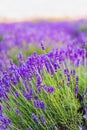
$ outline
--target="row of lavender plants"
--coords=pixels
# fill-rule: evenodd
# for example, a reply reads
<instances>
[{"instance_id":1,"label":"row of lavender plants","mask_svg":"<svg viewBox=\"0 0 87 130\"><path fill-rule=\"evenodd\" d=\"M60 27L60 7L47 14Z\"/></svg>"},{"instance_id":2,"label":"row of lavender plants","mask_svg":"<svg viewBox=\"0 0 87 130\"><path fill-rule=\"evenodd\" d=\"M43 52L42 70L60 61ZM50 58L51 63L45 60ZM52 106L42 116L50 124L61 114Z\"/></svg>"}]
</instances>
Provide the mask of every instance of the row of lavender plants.
<instances>
[{"instance_id":1,"label":"row of lavender plants","mask_svg":"<svg viewBox=\"0 0 87 130\"><path fill-rule=\"evenodd\" d=\"M81 21L63 22L51 22L29 23L24 23L4 24L0 24L0 83L0 130L87 130L87 47L86 43L87 29L87 20L79 20Z\"/></svg>"},{"instance_id":2,"label":"row of lavender plants","mask_svg":"<svg viewBox=\"0 0 87 130\"><path fill-rule=\"evenodd\" d=\"M67 21L59 22L44 22L46 21L38 22L24 22L5 24L7 23L0 23L0 73L5 69L7 69L9 65L9 59L11 58L16 65L17 63L17 57L20 51L22 51L23 55L25 55L25 58L23 59L26 59L26 57L34 53L34 52L38 52L38 54L40 54L42 53L39 48L40 48L40 42L43 41L45 42L48 47L48 51L55 47L61 48L62 46L66 49L66 45L69 44L74 43L75 47L79 42L79 45L84 46L84 41L86 41L87 29L87 21L85 20L78 20L80 21L65 22ZM2 56L3 54L3 58Z\"/></svg>"}]
</instances>

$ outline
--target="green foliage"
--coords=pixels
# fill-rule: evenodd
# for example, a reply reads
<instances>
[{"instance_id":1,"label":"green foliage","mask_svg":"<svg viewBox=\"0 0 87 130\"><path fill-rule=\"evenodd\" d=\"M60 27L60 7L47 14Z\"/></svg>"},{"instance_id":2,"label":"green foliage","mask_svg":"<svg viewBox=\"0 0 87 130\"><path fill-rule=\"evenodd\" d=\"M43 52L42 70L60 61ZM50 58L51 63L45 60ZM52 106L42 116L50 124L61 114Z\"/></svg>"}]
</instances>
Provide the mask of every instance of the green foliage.
<instances>
[{"instance_id":1,"label":"green foliage","mask_svg":"<svg viewBox=\"0 0 87 130\"><path fill-rule=\"evenodd\" d=\"M19 48L19 49L15 47L16 48L12 48L9 52L9 58L12 59L14 64L18 65L18 56L21 51L23 55L23 58L24 62L27 58L28 57L32 55L32 54L36 52L38 55L45 53L43 54L45 54L51 51L53 49L50 47L46 49L46 53L45 51L44 53L40 46L35 47L35 45L31 44L29 44L25 49L25 46L23 50L23 48Z\"/></svg>"},{"instance_id":2,"label":"green foliage","mask_svg":"<svg viewBox=\"0 0 87 130\"><path fill-rule=\"evenodd\" d=\"M0 42L3 41L3 37L1 35L0 38Z\"/></svg>"}]
</instances>

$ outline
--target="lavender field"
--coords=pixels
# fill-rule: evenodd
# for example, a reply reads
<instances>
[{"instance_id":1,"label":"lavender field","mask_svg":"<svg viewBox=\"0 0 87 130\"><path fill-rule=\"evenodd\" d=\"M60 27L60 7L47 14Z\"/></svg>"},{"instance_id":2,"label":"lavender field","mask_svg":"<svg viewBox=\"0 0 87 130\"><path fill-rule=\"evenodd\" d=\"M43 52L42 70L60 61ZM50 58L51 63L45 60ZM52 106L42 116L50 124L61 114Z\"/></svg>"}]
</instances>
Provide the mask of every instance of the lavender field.
<instances>
[{"instance_id":1,"label":"lavender field","mask_svg":"<svg viewBox=\"0 0 87 130\"><path fill-rule=\"evenodd\" d=\"M5 24L7 23L0 23L0 130L87 130L87 20L79 20L75 21L71 21L51 22L46 21L36 22L24 22Z\"/></svg>"}]
</instances>

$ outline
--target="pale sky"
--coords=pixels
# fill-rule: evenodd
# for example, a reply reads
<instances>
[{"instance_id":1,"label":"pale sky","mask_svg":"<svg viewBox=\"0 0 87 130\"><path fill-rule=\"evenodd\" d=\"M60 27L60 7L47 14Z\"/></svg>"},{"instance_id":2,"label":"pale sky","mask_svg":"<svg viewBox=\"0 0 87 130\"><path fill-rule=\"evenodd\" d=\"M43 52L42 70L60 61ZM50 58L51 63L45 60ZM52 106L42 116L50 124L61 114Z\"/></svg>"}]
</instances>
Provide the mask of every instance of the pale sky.
<instances>
[{"instance_id":1,"label":"pale sky","mask_svg":"<svg viewBox=\"0 0 87 130\"><path fill-rule=\"evenodd\" d=\"M87 0L0 0L0 18L6 17L9 18L22 18L29 17L27 18L32 17L62 17L69 16L73 17L78 16L82 16L87 15Z\"/></svg>"}]
</instances>

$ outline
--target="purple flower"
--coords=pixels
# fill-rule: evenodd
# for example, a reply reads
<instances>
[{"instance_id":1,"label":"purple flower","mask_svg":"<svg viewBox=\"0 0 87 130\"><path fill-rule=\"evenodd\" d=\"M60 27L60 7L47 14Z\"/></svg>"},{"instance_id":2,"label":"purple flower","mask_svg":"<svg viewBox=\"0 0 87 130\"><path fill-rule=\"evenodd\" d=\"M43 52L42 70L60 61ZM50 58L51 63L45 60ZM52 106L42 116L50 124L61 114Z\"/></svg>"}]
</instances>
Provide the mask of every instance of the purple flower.
<instances>
[{"instance_id":1,"label":"purple flower","mask_svg":"<svg viewBox=\"0 0 87 130\"><path fill-rule=\"evenodd\" d=\"M42 122L45 122L45 119L43 114L42 113L41 118Z\"/></svg>"},{"instance_id":2,"label":"purple flower","mask_svg":"<svg viewBox=\"0 0 87 130\"><path fill-rule=\"evenodd\" d=\"M86 126L82 126L82 130L86 130Z\"/></svg>"},{"instance_id":3,"label":"purple flower","mask_svg":"<svg viewBox=\"0 0 87 130\"><path fill-rule=\"evenodd\" d=\"M7 102L6 104L6 108L9 110L10 110L10 106Z\"/></svg>"},{"instance_id":4,"label":"purple flower","mask_svg":"<svg viewBox=\"0 0 87 130\"><path fill-rule=\"evenodd\" d=\"M45 104L42 100L41 102L37 100L34 100L34 106L39 109L41 108L41 109L45 110L46 108Z\"/></svg>"},{"instance_id":5,"label":"purple flower","mask_svg":"<svg viewBox=\"0 0 87 130\"><path fill-rule=\"evenodd\" d=\"M33 113L32 112L32 116L36 123L40 124L40 122L37 116Z\"/></svg>"},{"instance_id":6,"label":"purple flower","mask_svg":"<svg viewBox=\"0 0 87 130\"><path fill-rule=\"evenodd\" d=\"M16 97L19 97L19 93L17 92L15 92Z\"/></svg>"},{"instance_id":7,"label":"purple flower","mask_svg":"<svg viewBox=\"0 0 87 130\"><path fill-rule=\"evenodd\" d=\"M76 77L76 81L77 83L79 79L77 75Z\"/></svg>"},{"instance_id":8,"label":"purple flower","mask_svg":"<svg viewBox=\"0 0 87 130\"><path fill-rule=\"evenodd\" d=\"M38 100L34 100L34 106L39 109L40 108L40 104Z\"/></svg>"},{"instance_id":9,"label":"purple flower","mask_svg":"<svg viewBox=\"0 0 87 130\"><path fill-rule=\"evenodd\" d=\"M37 96L36 94L35 99L38 100L38 95Z\"/></svg>"},{"instance_id":10,"label":"purple flower","mask_svg":"<svg viewBox=\"0 0 87 130\"><path fill-rule=\"evenodd\" d=\"M40 86L42 82L40 77L39 76L35 77L37 78L37 82L36 86L39 87L40 87Z\"/></svg>"},{"instance_id":11,"label":"purple flower","mask_svg":"<svg viewBox=\"0 0 87 130\"><path fill-rule=\"evenodd\" d=\"M18 109L19 108L16 108L14 109L17 115L21 114L20 113Z\"/></svg>"},{"instance_id":12,"label":"purple flower","mask_svg":"<svg viewBox=\"0 0 87 130\"><path fill-rule=\"evenodd\" d=\"M2 114L3 110L1 104L0 106L0 116L2 116Z\"/></svg>"},{"instance_id":13,"label":"purple flower","mask_svg":"<svg viewBox=\"0 0 87 130\"><path fill-rule=\"evenodd\" d=\"M18 57L19 61L19 66L22 65L23 59L22 52L20 52Z\"/></svg>"},{"instance_id":14,"label":"purple flower","mask_svg":"<svg viewBox=\"0 0 87 130\"><path fill-rule=\"evenodd\" d=\"M41 46L42 50L45 50L44 44L42 40L41 42Z\"/></svg>"},{"instance_id":15,"label":"purple flower","mask_svg":"<svg viewBox=\"0 0 87 130\"><path fill-rule=\"evenodd\" d=\"M41 116L41 120L46 126L48 123L45 119L44 115L42 113Z\"/></svg>"},{"instance_id":16,"label":"purple flower","mask_svg":"<svg viewBox=\"0 0 87 130\"><path fill-rule=\"evenodd\" d=\"M29 130L33 130L30 126L28 129Z\"/></svg>"},{"instance_id":17,"label":"purple flower","mask_svg":"<svg viewBox=\"0 0 87 130\"><path fill-rule=\"evenodd\" d=\"M80 95L82 96L82 99L84 99L84 94Z\"/></svg>"},{"instance_id":18,"label":"purple flower","mask_svg":"<svg viewBox=\"0 0 87 130\"><path fill-rule=\"evenodd\" d=\"M56 128L57 127L53 126L53 130L56 130Z\"/></svg>"},{"instance_id":19,"label":"purple flower","mask_svg":"<svg viewBox=\"0 0 87 130\"><path fill-rule=\"evenodd\" d=\"M87 92L87 87L86 89L86 94Z\"/></svg>"},{"instance_id":20,"label":"purple flower","mask_svg":"<svg viewBox=\"0 0 87 130\"><path fill-rule=\"evenodd\" d=\"M40 103L40 108L44 110L46 109L45 103L42 101Z\"/></svg>"},{"instance_id":21,"label":"purple flower","mask_svg":"<svg viewBox=\"0 0 87 130\"><path fill-rule=\"evenodd\" d=\"M68 83L70 80L70 76L68 76Z\"/></svg>"},{"instance_id":22,"label":"purple flower","mask_svg":"<svg viewBox=\"0 0 87 130\"><path fill-rule=\"evenodd\" d=\"M27 100L31 100L32 96L29 94L25 93L23 94L24 96Z\"/></svg>"},{"instance_id":23,"label":"purple flower","mask_svg":"<svg viewBox=\"0 0 87 130\"><path fill-rule=\"evenodd\" d=\"M85 114L84 113L83 118L85 118L87 121L87 108L84 108Z\"/></svg>"},{"instance_id":24,"label":"purple flower","mask_svg":"<svg viewBox=\"0 0 87 130\"><path fill-rule=\"evenodd\" d=\"M47 87L49 86L44 86L44 90L48 92L49 93L53 93L54 92L54 88L51 86Z\"/></svg>"},{"instance_id":25,"label":"purple flower","mask_svg":"<svg viewBox=\"0 0 87 130\"><path fill-rule=\"evenodd\" d=\"M22 127L18 126L18 130L22 129L20 128Z\"/></svg>"},{"instance_id":26,"label":"purple flower","mask_svg":"<svg viewBox=\"0 0 87 130\"><path fill-rule=\"evenodd\" d=\"M4 125L0 125L0 130L7 130L7 126L3 124Z\"/></svg>"},{"instance_id":27,"label":"purple flower","mask_svg":"<svg viewBox=\"0 0 87 130\"><path fill-rule=\"evenodd\" d=\"M4 116L2 116L1 115L0 120L5 126L11 125L11 120L8 118Z\"/></svg>"},{"instance_id":28,"label":"purple flower","mask_svg":"<svg viewBox=\"0 0 87 130\"><path fill-rule=\"evenodd\" d=\"M73 70L73 76L75 76L76 72L77 71Z\"/></svg>"},{"instance_id":29,"label":"purple flower","mask_svg":"<svg viewBox=\"0 0 87 130\"><path fill-rule=\"evenodd\" d=\"M67 75L69 73L68 69L64 69L64 74Z\"/></svg>"},{"instance_id":30,"label":"purple flower","mask_svg":"<svg viewBox=\"0 0 87 130\"><path fill-rule=\"evenodd\" d=\"M78 93L78 86L76 86L75 91L76 96Z\"/></svg>"}]
</instances>

